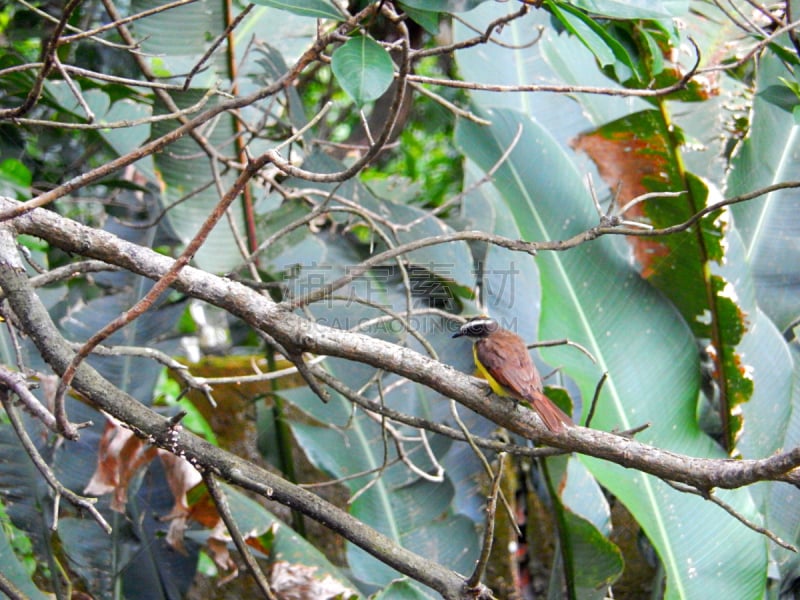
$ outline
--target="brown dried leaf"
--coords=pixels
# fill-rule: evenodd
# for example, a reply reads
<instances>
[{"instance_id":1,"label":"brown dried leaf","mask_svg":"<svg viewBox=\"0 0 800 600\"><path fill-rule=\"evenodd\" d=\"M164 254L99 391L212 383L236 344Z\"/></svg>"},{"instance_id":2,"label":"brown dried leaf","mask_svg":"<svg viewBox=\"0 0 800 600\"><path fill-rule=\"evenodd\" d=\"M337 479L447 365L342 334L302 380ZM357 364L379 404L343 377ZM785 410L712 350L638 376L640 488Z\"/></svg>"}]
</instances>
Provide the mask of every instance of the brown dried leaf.
<instances>
[{"instance_id":1,"label":"brown dried leaf","mask_svg":"<svg viewBox=\"0 0 800 600\"><path fill-rule=\"evenodd\" d=\"M183 540L191 510L188 504L187 492L202 481L200 473L185 459L163 450L159 450L159 455L165 470L167 481L174 498L175 502L170 512L162 517L163 521L170 521L166 540L170 547L185 555L186 551Z\"/></svg>"},{"instance_id":2,"label":"brown dried leaf","mask_svg":"<svg viewBox=\"0 0 800 600\"><path fill-rule=\"evenodd\" d=\"M164 450L159 450L159 455L165 470L168 485L175 499L174 507L169 514L164 517L165 519L180 516L185 516L189 514L187 494L190 490L202 481L202 475L184 458L170 453Z\"/></svg>"},{"instance_id":3,"label":"brown dried leaf","mask_svg":"<svg viewBox=\"0 0 800 600\"><path fill-rule=\"evenodd\" d=\"M294 564L284 561L278 561L273 564L270 574L270 586L277 597L281 600L333 600L339 598L346 598L357 597L357 593L353 590L344 586L331 576L327 575L321 579L314 577L317 567L311 567L299 564Z\"/></svg>"},{"instance_id":4,"label":"brown dried leaf","mask_svg":"<svg viewBox=\"0 0 800 600\"><path fill-rule=\"evenodd\" d=\"M228 546L231 539L225 526L220 518L212 530L207 541L207 546L211 557L220 570L228 572L226 576L220 578L218 585L223 585L238 576L238 567L231 557Z\"/></svg>"},{"instance_id":5,"label":"brown dried leaf","mask_svg":"<svg viewBox=\"0 0 800 600\"><path fill-rule=\"evenodd\" d=\"M670 167L665 158L667 150L662 139L655 135L648 138L637 136L635 132L618 130L611 133L593 132L579 136L572 143L573 148L585 152L596 164L601 177L615 193L618 207L622 207L635 198L651 191L655 187L670 188ZM656 239L643 238L638 237L630 240L637 260L642 267L642 273L645 278L650 277L650 266L659 259L669 254L669 248ZM636 221L648 222L644 210L644 205L640 203L632 206L623 217Z\"/></svg>"},{"instance_id":6,"label":"brown dried leaf","mask_svg":"<svg viewBox=\"0 0 800 600\"><path fill-rule=\"evenodd\" d=\"M135 436L132 431L121 426L120 422L106 414L107 421L98 449L98 460L96 470L83 492L90 495L100 495L112 493L111 509L123 513L127 502L127 491L131 480L139 469L153 460L157 453L157 448L151 446Z\"/></svg>"}]
</instances>

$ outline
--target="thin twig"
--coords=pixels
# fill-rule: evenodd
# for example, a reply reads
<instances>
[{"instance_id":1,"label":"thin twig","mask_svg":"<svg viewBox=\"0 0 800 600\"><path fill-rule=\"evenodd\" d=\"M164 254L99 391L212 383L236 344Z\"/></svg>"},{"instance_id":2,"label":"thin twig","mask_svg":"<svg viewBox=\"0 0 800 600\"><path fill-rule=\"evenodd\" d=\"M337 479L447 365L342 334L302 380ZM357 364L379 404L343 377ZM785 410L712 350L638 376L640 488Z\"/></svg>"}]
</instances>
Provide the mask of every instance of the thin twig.
<instances>
[{"instance_id":1,"label":"thin twig","mask_svg":"<svg viewBox=\"0 0 800 600\"><path fill-rule=\"evenodd\" d=\"M479 117L472 112L456 105L440 95L424 87L420 83L408 82L411 88L426 96L442 106L457 116L468 120L480 125L486 126L491 125L490 121Z\"/></svg>"},{"instance_id":2,"label":"thin twig","mask_svg":"<svg viewBox=\"0 0 800 600\"><path fill-rule=\"evenodd\" d=\"M323 481L301 483L297 486L307 489L312 489L337 485L382 471L386 468L394 465L400 463L400 457L389 460L386 464L381 464L380 466L364 470L334 479ZM348 500L348 504L352 504L353 496Z\"/></svg>"},{"instance_id":3,"label":"thin twig","mask_svg":"<svg viewBox=\"0 0 800 600\"><path fill-rule=\"evenodd\" d=\"M264 372L258 372L254 375L239 375L227 377L198 377L194 380L203 385L214 386L228 384L238 384L270 381L299 373L295 365L274 371ZM316 365L324 361L329 357L323 356L316 356L306 362L307 366Z\"/></svg>"},{"instance_id":4,"label":"thin twig","mask_svg":"<svg viewBox=\"0 0 800 600\"><path fill-rule=\"evenodd\" d=\"M308 366L302 353L289 353L285 357L292 362L297 369L298 374L302 376L308 386L320 399L324 403L330 402L330 394L319 383L313 372Z\"/></svg>"},{"instance_id":5,"label":"thin twig","mask_svg":"<svg viewBox=\"0 0 800 600\"><path fill-rule=\"evenodd\" d=\"M160 82L150 82L98 72L72 65L64 64L63 69L72 75L129 86L151 89L157 88L175 91L179 91L183 88L179 85ZM0 77L4 77L9 74L39 69L44 65L40 62L32 62L19 65L14 65L0 70ZM217 95L228 96L224 91L216 90ZM31 120L19 118L18 122L23 123ZM66 122L63 126L68 125Z\"/></svg>"},{"instance_id":6,"label":"thin twig","mask_svg":"<svg viewBox=\"0 0 800 600\"><path fill-rule=\"evenodd\" d=\"M468 429L458 413L458 407L456 402L451 399L450 404L451 414L464 435L466 441L479 461L482 465L486 474L494 481L501 475L494 471L485 456L478 448L471 433ZM512 526L517 536L521 537L522 534L516 521L516 516L510 504L501 490L499 492L500 498L509 518L509 522Z\"/></svg>"},{"instance_id":7,"label":"thin twig","mask_svg":"<svg viewBox=\"0 0 800 600\"><path fill-rule=\"evenodd\" d=\"M8 598L10 600L29 600L29 596L24 593L15 586L13 582L9 579L0 571L0 591L4 593Z\"/></svg>"},{"instance_id":8,"label":"thin twig","mask_svg":"<svg viewBox=\"0 0 800 600\"><path fill-rule=\"evenodd\" d=\"M14 352L15 363L19 371L26 372L24 354L19 338L16 332L16 327L12 325L11 321L15 316L13 311L8 311L4 305L0 302L0 321L6 324L7 334L11 342Z\"/></svg>"},{"instance_id":9,"label":"thin twig","mask_svg":"<svg viewBox=\"0 0 800 600\"><path fill-rule=\"evenodd\" d=\"M429 56L449 55L461 50L484 44L491 42L501 46L504 45L491 36L492 34L500 30L509 23L524 16L530 11L528 5L523 5L515 12L500 17L489 23L482 32L478 29L456 15L451 16L479 35L462 41L451 44L429 48L425 48L414 51L411 57L415 60ZM538 41L537 37L534 42Z\"/></svg>"},{"instance_id":10,"label":"thin twig","mask_svg":"<svg viewBox=\"0 0 800 600\"><path fill-rule=\"evenodd\" d=\"M95 119L95 115L88 104L79 88L64 68L56 53L54 56L54 64L56 68L62 76L68 88L84 111L86 118L89 123L93 123Z\"/></svg>"},{"instance_id":11,"label":"thin twig","mask_svg":"<svg viewBox=\"0 0 800 600\"><path fill-rule=\"evenodd\" d=\"M186 76L183 86L183 91L188 90L194 77L222 43L226 40L231 32L236 28L252 9L256 5L249 3L244 8L236 17L232 22L227 25L224 31L219 34L214 42L210 46Z\"/></svg>"},{"instance_id":12,"label":"thin twig","mask_svg":"<svg viewBox=\"0 0 800 600\"><path fill-rule=\"evenodd\" d=\"M595 391L590 405L590 409L585 422L585 427L591 427L591 422L593 418L597 404L599 400L601 391L608 377L608 372L604 372L597 384L595 388Z\"/></svg>"},{"instance_id":13,"label":"thin twig","mask_svg":"<svg viewBox=\"0 0 800 600\"><path fill-rule=\"evenodd\" d=\"M373 267L391 259L401 256L409 252L431 246L462 240L471 240L482 241L495 244L502 247L525 252L535 256L540 244L522 241L515 241L505 237L487 233L482 231L462 231L420 239L388 249L372 256L348 270L347 274L329 284L287 303L288 307L295 308L315 302L325 298L335 291L355 280Z\"/></svg>"},{"instance_id":14,"label":"thin twig","mask_svg":"<svg viewBox=\"0 0 800 600\"><path fill-rule=\"evenodd\" d=\"M365 397L322 369L317 368L315 372L315 376L337 392L355 404L366 410L384 415L393 421L412 427L439 434L458 441L465 441L472 440L476 446L497 452L504 452L515 455L535 457L540 456L550 456L562 454L564 452L553 448L536 448L503 442L493 439L479 437L472 434L467 435L463 429L459 430L440 423L403 413L377 403Z\"/></svg>"},{"instance_id":15,"label":"thin twig","mask_svg":"<svg viewBox=\"0 0 800 600\"><path fill-rule=\"evenodd\" d=\"M231 511L225 492L217 482L214 474L205 470L201 472L207 489L217 508L218 512L241 556L263 594L267 598L271 600L277 600L266 577L250 551Z\"/></svg>"},{"instance_id":16,"label":"thin twig","mask_svg":"<svg viewBox=\"0 0 800 600\"><path fill-rule=\"evenodd\" d=\"M498 496L501 492L500 488L500 484L504 470L506 454L501 452L497 457L498 463L495 474L492 480L491 490L488 499L485 511L486 513L486 518L481 551L472 574L466 581L465 586L468 590L476 587L482 579L488 565L493 544Z\"/></svg>"},{"instance_id":17,"label":"thin twig","mask_svg":"<svg viewBox=\"0 0 800 600\"><path fill-rule=\"evenodd\" d=\"M40 275L35 276L30 279L30 285L36 288L71 279L79 275L100 272L116 272L120 271L120 267L96 260L86 260L72 263L59 267L55 268ZM0 298L3 294L0 290Z\"/></svg>"},{"instance_id":18,"label":"thin twig","mask_svg":"<svg viewBox=\"0 0 800 600\"><path fill-rule=\"evenodd\" d=\"M666 236L678 232L686 230L706 216L728 206L748 201L773 192L787 189L800 188L800 181L789 181L769 185L759 189L714 203L702 209L681 223L664 228L645 231L637 229L623 228L598 228L598 234L616 234L645 237Z\"/></svg>"},{"instance_id":19,"label":"thin twig","mask_svg":"<svg viewBox=\"0 0 800 600\"><path fill-rule=\"evenodd\" d=\"M241 190L266 160L263 156L260 161L254 161L239 177L204 222L197 233L164 276L158 280L146 294L129 309L90 337L76 354L62 376L55 396L55 415L60 426L66 427L69 423L64 408L64 396L81 362L91 353L94 348L114 333L145 313L161 295L169 288L205 241L212 230ZM301 366L297 364L302 375Z\"/></svg>"},{"instance_id":20,"label":"thin twig","mask_svg":"<svg viewBox=\"0 0 800 600\"><path fill-rule=\"evenodd\" d=\"M414 437L403 434L388 421L385 413L376 413L365 409L365 414L371 419L375 420L394 442L399 461L405 464L410 471L422 479L436 483L444 482L444 469L433 452L429 444L425 429L418 429L419 435ZM423 448L428 459L435 469L433 474L427 472L416 465L412 460L404 445L405 442L416 442ZM351 497L350 504L355 500ZM382 400L381 404L386 405Z\"/></svg>"},{"instance_id":21,"label":"thin twig","mask_svg":"<svg viewBox=\"0 0 800 600\"><path fill-rule=\"evenodd\" d=\"M96 130L129 128L141 125L149 125L153 123L183 118L197 112L206 105L211 97L220 92L215 88L209 88L199 100L191 106L161 115L150 115L137 119L130 119L107 122L101 119L97 122L93 121L86 123L77 123L39 119L21 118L15 120L19 124L71 130Z\"/></svg>"},{"instance_id":22,"label":"thin twig","mask_svg":"<svg viewBox=\"0 0 800 600\"><path fill-rule=\"evenodd\" d=\"M800 27L800 20L797 20L776 29L768 36L761 40L749 51L738 60L722 64L705 67L697 71L698 74L704 74L710 72L732 70L737 69L752 59L759 52L778 38L785 33L789 33Z\"/></svg>"},{"instance_id":23,"label":"thin twig","mask_svg":"<svg viewBox=\"0 0 800 600\"><path fill-rule=\"evenodd\" d=\"M763 535L778 545L797 554L798 548L792 544L783 540L776 534L765 528L760 526L743 515L712 492L663 479L664 482L677 491L697 495L715 504L746 526L754 531Z\"/></svg>"},{"instance_id":24,"label":"thin twig","mask_svg":"<svg viewBox=\"0 0 800 600\"><path fill-rule=\"evenodd\" d=\"M24 425L16 409L5 390L0 389L0 399L13 428L24 449L38 470L55 493L55 502L62 496L79 509L85 509L107 534L111 534L112 528L95 506L98 499L94 498L81 496L63 486L39 453L35 445L28 435ZM58 524L58 510L56 506L51 527L55 532Z\"/></svg>"},{"instance_id":25,"label":"thin twig","mask_svg":"<svg viewBox=\"0 0 800 600\"><path fill-rule=\"evenodd\" d=\"M348 498L348 504L353 505L358 499L362 495L377 484L381 476L385 471L390 461L388 441L389 429L386 419L383 415L379 415L377 419L379 423L381 434L381 442L382 458L380 466L376 469L371 479ZM378 376L377 381L378 392L380 399L380 404L385 407L385 399L383 394L382 379ZM401 452L398 452L398 459L402 458ZM397 440L395 440L398 448Z\"/></svg>"},{"instance_id":26,"label":"thin twig","mask_svg":"<svg viewBox=\"0 0 800 600\"><path fill-rule=\"evenodd\" d=\"M687 194L687 191L680 191L676 192L651 192L642 194L631 200L619 209L618 214L621 216L633 207L640 203L653 199L670 198L677 198Z\"/></svg>"},{"instance_id":27,"label":"thin twig","mask_svg":"<svg viewBox=\"0 0 800 600\"><path fill-rule=\"evenodd\" d=\"M243 377L219 378L226 380L221 382L215 379L208 379L192 375L188 366L175 359L166 353L155 348L136 346L109 346L99 345L93 349L93 353L102 356L131 356L147 358L154 360L173 371L174 375L187 387L198 391L204 396L211 406L215 408L217 404L213 397L213 391L211 384L243 382ZM81 347L81 343L69 343L76 352ZM254 380L270 379L263 376L259 379L255 378Z\"/></svg>"},{"instance_id":28,"label":"thin twig","mask_svg":"<svg viewBox=\"0 0 800 600\"><path fill-rule=\"evenodd\" d=\"M0 364L0 390L4 393L13 392L28 412L34 416L53 432L59 433L58 427L54 416L39 400L30 390L28 380L20 373L11 371ZM78 428L73 423L74 429Z\"/></svg>"},{"instance_id":29,"label":"thin twig","mask_svg":"<svg viewBox=\"0 0 800 600\"><path fill-rule=\"evenodd\" d=\"M142 11L125 17L121 17L91 30L81 31L77 27L68 26L69 29L78 33L62 37L60 43L65 44L89 37L95 38L99 42L106 42L97 35L109 31L152 15L193 3L199 0L174 0L176 1L161 4L154 8Z\"/></svg>"},{"instance_id":30,"label":"thin twig","mask_svg":"<svg viewBox=\"0 0 800 600\"><path fill-rule=\"evenodd\" d=\"M540 341L537 341L527 345L529 349L535 348L559 346L564 345L578 349L582 353L590 359L592 363L597 364L597 360L589 350L582 345L566 338L561 339Z\"/></svg>"},{"instance_id":31,"label":"thin twig","mask_svg":"<svg viewBox=\"0 0 800 600\"><path fill-rule=\"evenodd\" d=\"M662 97L684 89L695 75L699 72L700 54L699 49L695 42L690 37L690 42L694 45L696 52L695 64L681 79L671 85L660 88L643 88L639 89L553 84L516 84L512 85L498 84L486 84L475 82L415 75L408 75L408 81L423 84L471 90L504 93L520 92L534 93L587 94L626 97Z\"/></svg>"}]
</instances>

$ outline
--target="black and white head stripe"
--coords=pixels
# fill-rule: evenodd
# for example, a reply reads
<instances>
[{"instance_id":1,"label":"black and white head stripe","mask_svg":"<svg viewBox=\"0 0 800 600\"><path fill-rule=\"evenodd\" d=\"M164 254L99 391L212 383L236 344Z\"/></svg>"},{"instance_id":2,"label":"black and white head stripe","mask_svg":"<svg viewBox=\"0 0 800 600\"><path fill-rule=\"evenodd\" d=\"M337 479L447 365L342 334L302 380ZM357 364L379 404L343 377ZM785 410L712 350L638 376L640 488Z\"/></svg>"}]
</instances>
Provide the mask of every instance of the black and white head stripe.
<instances>
[{"instance_id":1,"label":"black and white head stripe","mask_svg":"<svg viewBox=\"0 0 800 600\"><path fill-rule=\"evenodd\" d=\"M475 338L480 338L485 337L498 330L499 326L497 321L488 317L482 316L471 319L465 323L453 337L459 337L463 336Z\"/></svg>"}]
</instances>

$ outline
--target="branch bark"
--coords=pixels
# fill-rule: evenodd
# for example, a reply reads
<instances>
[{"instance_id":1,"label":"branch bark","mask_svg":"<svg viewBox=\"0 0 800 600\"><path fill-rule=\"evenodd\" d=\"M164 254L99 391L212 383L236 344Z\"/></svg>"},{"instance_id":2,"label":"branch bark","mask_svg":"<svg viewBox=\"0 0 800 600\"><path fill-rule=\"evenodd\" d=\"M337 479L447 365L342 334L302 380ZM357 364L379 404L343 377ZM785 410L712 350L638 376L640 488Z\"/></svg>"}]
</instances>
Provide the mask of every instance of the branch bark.
<instances>
[{"instance_id":1,"label":"branch bark","mask_svg":"<svg viewBox=\"0 0 800 600\"><path fill-rule=\"evenodd\" d=\"M773 480L800 483L800 447L763 459L739 460L690 457L654 447L616 434L577 426L559 434L548 431L533 412L501 398L488 402L481 382L453 368L408 349L363 334L348 332L320 325L293 313L240 283L187 266L180 273L174 284L175 289L225 309L257 329L265 331L288 350L340 357L388 370L433 389L521 436L570 452L577 452L613 462L623 467L636 469L663 479L683 483L701 490L742 487L758 481ZM109 233L84 226L45 210L37 209L10 221L17 232L38 236L67 251L98 259L152 279L158 279L171 268L174 260L123 240ZM36 321L32 321L29 332L44 357L48 342L36 341ZM0 197L0 211L14 202ZM0 283L10 296L5 279L0 276Z\"/></svg>"}]
</instances>

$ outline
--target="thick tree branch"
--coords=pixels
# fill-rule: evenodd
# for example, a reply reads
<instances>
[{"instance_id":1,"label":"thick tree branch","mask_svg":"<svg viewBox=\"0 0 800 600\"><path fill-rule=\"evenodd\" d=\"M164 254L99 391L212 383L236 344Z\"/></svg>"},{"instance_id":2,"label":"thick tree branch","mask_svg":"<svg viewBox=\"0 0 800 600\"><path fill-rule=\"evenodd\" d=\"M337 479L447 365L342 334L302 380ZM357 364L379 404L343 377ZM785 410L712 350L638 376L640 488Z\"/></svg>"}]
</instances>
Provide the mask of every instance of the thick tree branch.
<instances>
[{"instance_id":1,"label":"thick tree branch","mask_svg":"<svg viewBox=\"0 0 800 600\"><path fill-rule=\"evenodd\" d=\"M759 460L706 459L686 456L653 447L616 434L580 427L558 434L546 430L534 413L502 399L487 403L484 386L474 379L448 366L408 349L366 335L339 330L317 324L286 310L242 284L190 267L184 267L173 286L182 292L223 308L258 329L264 330L284 346L315 354L341 357L391 371L447 396L515 433L567 451L578 452L704 490L715 488L736 488L767 479L800 483L800 473L794 471L800 464L800 448ZM106 232L89 228L44 210L36 210L12 221L17 231L41 237L69 252L99 259L153 279L158 279L173 266L172 259L118 238ZM36 322L32 321L29 334L35 336ZM0 200L0 210L12 202Z\"/></svg>"}]
</instances>

